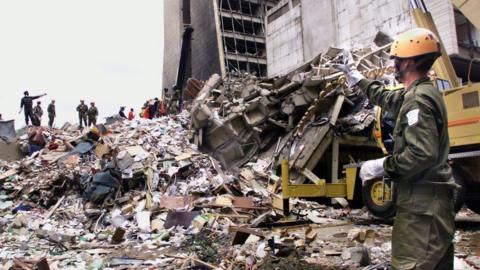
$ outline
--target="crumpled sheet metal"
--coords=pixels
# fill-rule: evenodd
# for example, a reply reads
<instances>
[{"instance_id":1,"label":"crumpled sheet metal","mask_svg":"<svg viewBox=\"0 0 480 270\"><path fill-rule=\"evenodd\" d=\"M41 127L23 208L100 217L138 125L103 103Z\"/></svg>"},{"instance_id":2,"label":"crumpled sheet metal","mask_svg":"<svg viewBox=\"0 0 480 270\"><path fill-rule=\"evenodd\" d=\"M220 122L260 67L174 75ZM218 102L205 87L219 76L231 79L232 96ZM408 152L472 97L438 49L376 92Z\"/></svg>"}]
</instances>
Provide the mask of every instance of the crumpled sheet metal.
<instances>
[{"instance_id":1,"label":"crumpled sheet metal","mask_svg":"<svg viewBox=\"0 0 480 270\"><path fill-rule=\"evenodd\" d=\"M0 139L2 139L8 142L9 142L16 137L16 134L14 120L9 120L7 121L0 121Z\"/></svg>"}]
</instances>

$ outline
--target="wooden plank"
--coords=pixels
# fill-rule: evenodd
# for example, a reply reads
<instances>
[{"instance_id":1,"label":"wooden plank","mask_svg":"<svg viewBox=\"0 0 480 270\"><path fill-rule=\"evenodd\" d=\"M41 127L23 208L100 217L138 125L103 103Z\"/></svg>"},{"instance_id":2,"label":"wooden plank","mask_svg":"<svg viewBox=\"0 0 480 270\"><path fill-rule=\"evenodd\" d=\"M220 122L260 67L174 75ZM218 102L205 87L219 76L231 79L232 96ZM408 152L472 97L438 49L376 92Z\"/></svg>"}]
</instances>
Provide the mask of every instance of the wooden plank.
<instances>
[{"instance_id":1,"label":"wooden plank","mask_svg":"<svg viewBox=\"0 0 480 270\"><path fill-rule=\"evenodd\" d=\"M298 161L294 165L298 168L307 168L311 170L318 162L328 147L328 144L324 151L324 146L322 146L321 151L317 151L321 144L325 144L324 140L327 134L331 131L333 127L336 123L341 109L343 105L345 99L343 95L339 95L336 100L334 105L330 111L329 115L330 117L330 121L329 125L322 126L318 132L314 129L313 136L308 136L309 133L312 133L312 130L308 130L303 134L302 139L306 139L306 142L302 144L301 143L298 145L306 145L305 149L298 155L302 154L302 157L297 157ZM329 145L331 141L328 143Z\"/></svg>"},{"instance_id":2,"label":"wooden plank","mask_svg":"<svg viewBox=\"0 0 480 270\"><path fill-rule=\"evenodd\" d=\"M303 151L299 151L297 155L296 155L294 167L300 168L304 168L310 158L318 147L323 141L325 137L331 128L329 125L324 125L322 126L307 130L308 131L303 134L302 138L296 146L299 147L303 145L308 147L304 147ZM311 134L313 136L307 136Z\"/></svg>"},{"instance_id":3,"label":"wooden plank","mask_svg":"<svg viewBox=\"0 0 480 270\"><path fill-rule=\"evenodd\" d=\"M64 196L66 195L63 196L59 199L55 205L55 206L52 207L46 216L44 220L45 220L49 219L58 208L66 197Z\"/></svg>"},{"instance_id":4,"label":"wooden plank","mask_svg":"<svg viewBox=\"0 0 480 270\"><path fill-rule=\"evenodd\" d=\"M343 95L339 95L332 110L331 111L330 124L332 127L336 125L337 120L342 107L345 100L345 98Z\"/></svg>"},{"instance_id":5,"label":"wooden plank","mask_svg":"<svg viewBox=\"0 0 480 270\"><path fill-rule=\"evenodd\" d=\"M330 130L329 131L325 137L326 137L322 142L320 146L316 148L314 154L310 157L306 163L307 164L301 168L306 168L310 170L313 170L323 156L330 145L333 139L333 132L334 131Z\"/></svg>"},{"instance_id":6,"label":"wooden plank","mask_svg":"<svg viewBox=\"0 0 480 270\"><path fill-rule=\"evenodd\" d=\"M331 163L332 161L331 170L331 182L334 183L338 182L338 173L339 163L338 165L339 159L339 144L338 139L334 137L333 139L332 146L332 158Z\"/></svg>"},{"instance_id":7,"label":"wooden plank","mask_svg":"<svg viewBox=\"0 0 480 270\"><path fill-rule=\"evenodd\" d=\"M321 181L322 180L311 171L311 170L305 168L300 171L302 174L303 175L316 184L319 184Z\"/></svg>"}]
</instances>

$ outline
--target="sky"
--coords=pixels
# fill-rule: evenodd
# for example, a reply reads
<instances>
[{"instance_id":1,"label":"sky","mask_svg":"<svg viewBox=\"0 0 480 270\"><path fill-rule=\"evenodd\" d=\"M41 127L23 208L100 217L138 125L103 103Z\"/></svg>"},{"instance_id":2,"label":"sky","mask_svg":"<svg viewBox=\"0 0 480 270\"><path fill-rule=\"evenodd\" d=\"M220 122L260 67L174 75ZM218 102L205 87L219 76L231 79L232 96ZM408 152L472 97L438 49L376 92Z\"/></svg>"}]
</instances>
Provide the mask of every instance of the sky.
<instances>
[{"instance_id":1,"label":"sky","mask_svg":"<svg viewBox=\"0 0 480 270\"><path fill-rule=\"evenodd\" d=\"M23 114L19 114L20 100L26 89L33 95L47 93L47 96L40 99L44 112L52 99L56 101L57 114L56 127L66 122L78 123L76 108L80 99L85 99L86 103L95 102L98 108L100 119L118 113L119 106L133 107L137 112L146 99L160 96L162 85L163 51L163 0L143 0L139 1L125 0L24 0L18 1L0 0L0 111L4 120L15 119L15 125L17 129L25 125ZM46 115L41 124L47 125Z\"/></svg>"}]
</instances>

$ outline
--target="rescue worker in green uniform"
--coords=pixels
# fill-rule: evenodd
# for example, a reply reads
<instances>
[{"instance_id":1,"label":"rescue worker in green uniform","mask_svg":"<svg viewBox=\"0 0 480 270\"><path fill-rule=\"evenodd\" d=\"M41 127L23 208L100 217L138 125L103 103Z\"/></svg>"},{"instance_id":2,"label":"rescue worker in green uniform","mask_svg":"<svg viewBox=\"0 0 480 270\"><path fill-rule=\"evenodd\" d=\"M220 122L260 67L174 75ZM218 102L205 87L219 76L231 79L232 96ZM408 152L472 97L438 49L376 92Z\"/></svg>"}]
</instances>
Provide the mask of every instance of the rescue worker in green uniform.
<instances>
[{"instance_id":1,"label":"rescue worker in green uniform","mask_svg":"<svg viewBox=\"0 0 480 270\"><path fill-rule=\"evenodd\" d=\"M79 127L82 128L84 127L82 126L87 126L87 117L88 107L84 102L84 100L80 100L80 104L78 105L76 109L78 113L79 117Z\"/></svg>"},{"instance_id":2,"label":"rescue worker in green uniform","mask_svg":"<svg viewBox=\"0 0 480 270\"><path fill-rule=\"evenodd\" d=\"M88 126L96 125L97 118L98 114L98 110L96 106L95 108L95 103L93 102L90 103L90 108L89 108L87 113L88 119Z\"/></svg>"},{"instance_id":3,"label":"rescue worker in green uniform","mask_svg":"<svg viewBox=\"0 0 480 270\"><path fill-rule=\"evenodd\" d=\"M49 122L48 124L51 129L53 126L54 120L56 116L55 100L51 100L51 102L48 107L47 110L48 114Z\"/></svg>"},{"instance_id":4,"label":"rescue worker in green uniform","mask_svg":"<svg viewBox=\"0 0 480 270\"><path fill-rule=\"evenodd\" d=\"M37 105L33 108L34 117L35 116L39 124L40 127L41 123L41 122L43 114L43 110L41 106L41 102L39 101L37 101Z\"/></svg>"},{"instance_id":5,"label":"rescue worker in green uniform","mask_svg":"<svg viewBox=\"0 0 480 270\"><path fill-rule=\"evenodd\" d=\"M439 40L433 32L422 28L416 28L398 35L393 41L390 52L395 64L395 79L404 84L405 89L388 91L381 82L365 79L357 69L350 54L347 54L345 65L335 65L345 73L349 86L357 86L365 93L372 103L397 116L394 131L394 150L391 156L366 162L361 166L360 175L363 181L368 181L376 178L389 177L397 186L396 215L392 235L392 269L453 269L454 250L452 242L455 230L454 219L453 193L456 185L452 177L451 169L447 162L449 147L447 112L441 93L433 86L427 74L436 59L441 53Z\"/></svg>"}]
</instances>

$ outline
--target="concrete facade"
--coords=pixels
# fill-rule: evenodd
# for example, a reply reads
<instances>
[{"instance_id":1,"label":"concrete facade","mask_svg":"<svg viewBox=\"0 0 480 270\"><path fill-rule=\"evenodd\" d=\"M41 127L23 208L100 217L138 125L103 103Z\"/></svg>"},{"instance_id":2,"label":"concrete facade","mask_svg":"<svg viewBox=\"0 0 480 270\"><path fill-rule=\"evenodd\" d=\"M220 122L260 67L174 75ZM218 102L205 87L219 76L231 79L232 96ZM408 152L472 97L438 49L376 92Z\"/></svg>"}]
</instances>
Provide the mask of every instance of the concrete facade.
<instances>
[{"instance_id":1,"label":"concrete facade","mask_svg":"<svg viewBox=\"0 0 480 270\"><path fill-rule=\"evenodd\" d=\"M304 0L295 2L287 0L283 0L267 13L269 16L275 13L282 12L287 12L277 18L273 19L267 18L267 44L268 64L268 75L273 76L286 73L292 69L315 57L321 52L336 44L335 18L333 10L333 1ZM288 6L288 11L281 11L287 9Z\"/></svg>"},{"instance_id":2,"label":"concrete facade","mask_svg":"<svg viewBox=\"0 0 480 270\"><path fill-rule=\"evenodd\" d=\"M336 36L335 27L327 27L331 25L336 25L336 19L334 15L334 7L333 5L334 1L303 0L301 5L303 17L302 18L302 25L310 25L314 27L304 27L302 33L303 39L305 60L309 60L317 56L320 52L324 52L332 45L337 43Z\"/></svg>"},{"instance_id":3,"label":"concrete facade","mask_svg":"<svg viewBox=\"0 0 480 270\"><path fill-rule=\"evenodd\" d=\"M269 33L267 45L268 57L267 61L269 69L268 70L268 75L286 73L291 67L304 62L304 50L302 34L302 25L301 21L302 17L302 11L300 5L293 7L291 2L283 0L276 8L276 10L280 10L283 8L288 7L289 11L282 16L274 20L268 24L268 29Z\"/></svg>"},{"instance_id":4,"label":"concrete facade","mask_svg":"<svg viewBox=\"0 0 480 270\"><path fill-rule=\"evenodd\" d=\"M265 42L265 22L264 18L266 9L275 5L278 0L164 0L165 44L163 81L164 87L169 88L175 84L179 61L183 30L186 25L190 25L194 29L192 37L191 50L191 55L187 69L191 72L191 77L206 81L214 72L224 75L229 71L246 71L262 76L266 75L267 66Z\"/></svg>"},{"instance_id":5,"label":"concrete facade","mask_svg":"<svg viewBox=\"0 0 480 270\"><path fill-rule=\"evenodd\" d=\"M283 74L297 67L301 61L286 61L287 56L291 59L301 59L290 55L293 51L278 53L279 48L295 48L294 56L303 55L304 61L308 60L332 46L348 48L358 48L370 46L377 32L382 31L392 36L415 27L415 22L410 13L409 1L401 0L324 0L320 1L310 0L284 0L275 7L267 12L267 53L272 56L268 63L269 76L273 76ZM458 53L458 47L453 4L448 0L424 0L433 17L438 29L442 40L448 53L453 54ZM279 6L286 3L292 8L293 2L300 2L297 6L278 17ZM272 16L277 18L270 23L269 19ZM298 41L299 31L302 40ZM298 50L301 45L301 54ZM300 9L300 14L295 11Z\"/></svg>"},{"instance_id":6,"label":"concrete facade","mask_svg":"<svg viewBox=\"0 0 480 270\"><path fill-rule=\"evenodd\" d=\"M458 43L455 20L454 10L454 6L450 0L428 0L424 2L426 3L428 9L432 14L433 18L438 30L446 50L448 54L454 54L459 52Z\"/></svg>"},{"instance_id":7,"label":"concrete facade","mask_svg":"<svg viewBox=\"0 0 480 270\"><path fill-rule=\"evenodd\" d=\"M184 29L182 15L182 5L180 0L164 0L164 53L163 83L163 88L171 88L175 83L179 60L180 58L181 42L183 30Z\"/></svg>"},{"instance_id":8,"label":"concrete facade","mask_svg":"<svg viewBox=\"0 0 480 270\"><path fill-rule=\"evenodd\" d=\"M414 22L410 14L409 1L399 0L352 1L344 0L336 0L334 4L335 15L338 23L336 27L337 31L337 41L336 46L351 48L358 48L367 46L371 44L374 37L378 31L382 31L392 36L404 31L413 27Z\"/></svg>"},{"instance_id":9,"label":"concrete facade","mask_svg":"<svg viewBox=\"0 0 480 270\"><path fill-rule=\"evenodd\" d=\"M213 1L209 0L193 0L191 3L191 24L194 29L192 40L192 50L191 59L192 77L202 80L207 80L212 74L216 73L221 74L219 51L217 40L216 27L214 13Z\"/></svg>"},{"instance_id":10,"label":"concrete facade","mask_svg":"<svg viewBox=\"0 0 480 270\"><path fill-rule=\"evenodd\" d=\"M164 21L165 28L164 32L165 38L164 61L163 82L164 87L169 89L175 84L178 68L182 43L182 37L184 28L190 20L190 24L194 29L192 36L191 51L191 57L188 63L187 69L192 73L189 76L206 81L212 73L220 73L219 54L217 43L213 2L210 0L198 0L190 2L190 13L190 18L184 18L183 5L185 1L179 0L164 0L164 7L165 12Z\"/></svg>"}]
</instances>

